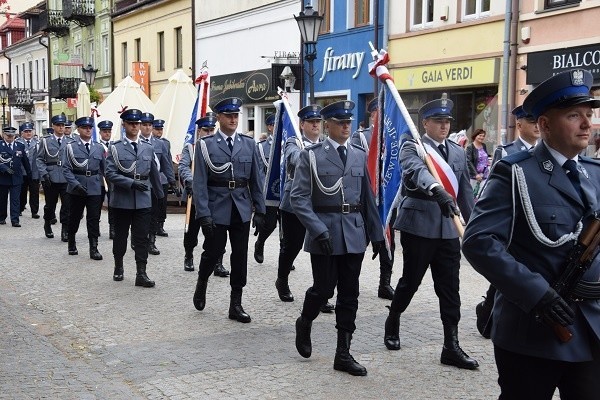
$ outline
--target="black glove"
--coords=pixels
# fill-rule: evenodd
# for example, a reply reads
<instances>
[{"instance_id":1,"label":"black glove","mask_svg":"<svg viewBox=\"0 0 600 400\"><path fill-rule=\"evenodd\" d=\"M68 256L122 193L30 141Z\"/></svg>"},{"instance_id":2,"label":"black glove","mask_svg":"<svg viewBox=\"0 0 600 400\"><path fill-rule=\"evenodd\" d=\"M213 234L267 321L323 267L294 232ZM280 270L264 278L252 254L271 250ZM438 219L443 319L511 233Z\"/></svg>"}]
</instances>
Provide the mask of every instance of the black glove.
<instances>
[{"instance_id":1,"label":"black glove","mask_svg":"<svg viewBox=\"0 0 600 400\"><path fill-rule=\"evenodd\" d=\"M328 231L325 231L316 238L316 240L318 243L323 253L328 256L332 254L333 250L332 240L331 239Z\"/></svg>"},{"instance_id":2,"label":"black glove","mask_svg":"<svg viewBox=\"0 0 600 400\"><path fill-rule=\"evenodd\" d=\"M540 318L545 321L556 323L564 327L573 323L575 314L571 307L566 302L553 288L549 288L542 298L534 308Z\"/></svg>"},{"instance_id":3,"label":"black glove","mask_svg":"<svg viewBox=\"0 0 600 400\"><path fill-rule=\"evenodd\" d=\"M42 183L45 184L49 184L47 185L51 184L50 178L49 174L45 174L42 178Z\"/></svg>"},{"instance_id":4,"label":"black glove","mask_svg":"<svg viewBox=\"0 0 600 400\"><path fill-rule=\"evenodd\" d=\"M199 220L203 234L206 238L212 238L214 235L214 231L215 225L211 217L207 216L203 217L200 217Z\"/></svg>"},{"instance_id":5,"label":"black glove","mask_svg":"<svg viewBox=\"0 0 600 400\"><path fill-rule=\"evenodd\" d=\"M134 190L138 190L139 191L144 192L149 190L148 186L140 181L136 180L134 180L131 186Z\"/></svg>"},{"instance_id":6,"label":"black glove","mask_svg":"<svg viewBox=\"0 0 600 400\"><path fill-rule=\"evenodd\" d=\"M385 241L378 241L376 242L372 242L373 252L372 260L376 260L374 259L379 255L380 251L384 249L385 247Z\"/></svg>"},{"instance_id":7,"label":"black glove","mask_svg":"<svg viewBox=\"0 0 600 400\"><path fill-rule=\"evenodd\" d=\"M252 221L252 227L256 227L259 231L260 230L264 227L265 221L265 214L255 212Z\"/></svg>"},{"instance_id":8,"label":"black glove","mask_svg":"<svg viewBox=\"0 0 600 400\"><path fill-rule=\"evenodd\" d=\"M87 196L87 189L81 185L79 185L74 188L74 192L76 195L83 196Z\"/></svg>"},{"instance_id":9,"label":"black glove","mask_svg":"<svg viewBox=\"0 0 600 400\"><path fill-rule=\"evenodd\" d=\"M185 187L187 194L189 197L193 196L193 182L191 181L186 181L185 183Z\"/></svg>"},{"instance_id":10,"label":"black glove","mask_svg":"<svg viewBox=\"0 0 600 400\"><path fill-rule=\"evenodd\" d=\"M455 204L452 196L440 185L433 188L431 190L434 199L438 204L444 217L451 218L455 215L459 215L460 213Z\"/></svg>"},{"instance_id":11,"label":"black glove","mask_svg":"<svg viewBox=\"0 0 600 400\"><path fill-rule=\"evenodd\" d=\"M5 170L6 173L10 175L13 175L14 174L14 170L12 168L8 167Z\"/></svg>"},{"instance_id":12,"label":"black glove","mask_svg":"<svg viewBox=\"0 0 600 400\"><path fill-rule=\"evenodd\" d=\"M169 187L176 196L181 196L181 192L175 181L169 183Z\"/></svg>"}]
</instances>

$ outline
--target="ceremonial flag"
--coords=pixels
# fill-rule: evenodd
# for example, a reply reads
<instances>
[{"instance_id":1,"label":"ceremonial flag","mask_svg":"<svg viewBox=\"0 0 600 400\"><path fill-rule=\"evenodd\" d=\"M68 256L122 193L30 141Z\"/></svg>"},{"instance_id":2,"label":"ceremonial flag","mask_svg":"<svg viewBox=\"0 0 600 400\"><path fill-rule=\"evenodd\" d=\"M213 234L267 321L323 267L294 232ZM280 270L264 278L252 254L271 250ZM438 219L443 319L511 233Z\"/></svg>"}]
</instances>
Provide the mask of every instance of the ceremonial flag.
<instances>
[{"instance_id":1,"label":"ceremonial flag","mask_svg":"<svg viewBox=\"0 0 600 400\"><path fill-rule=\"evenodd\" d=\"M301 138L297 125L293 116L285 94L280 93L283 99L274 102L276 109L276 113L273 137L266 177L263 191L265 198L265 205L270 206L279 206L286 176L286 167L285 162L281 162L284 158L283 154L285 142L292 137L296 137Z\"/></svg>"},{"instance_id":2,"label":"ceremonial flag","mask_svg":"<svg viewBox=\"0 0 600 400\"><path fill-rule=\"evenodd\" d=\"M208 102L208 90L209 86L208 75L208 71L204 65L204 69L200 75L195 81L195 84L198 84L198 94L192 110L190 120L184 141L184 146L188 144L195 144L196 121L201 117L205 116Z\"/></svg>"},{"instance_id":3,"label":"ceremonial flag","mask_svg":"<svg viewBox=\"0 0 600 400\"><path fill-rule=\"evenodd\" d=\"M91 108L91 115L89 115L93 118L92 133L92 141L95 142L99 142L97 129L95 120L97 115L99 118L100 116L96 107L96 103L93 103L92 107Z\"/></svg>"}]
</instances>

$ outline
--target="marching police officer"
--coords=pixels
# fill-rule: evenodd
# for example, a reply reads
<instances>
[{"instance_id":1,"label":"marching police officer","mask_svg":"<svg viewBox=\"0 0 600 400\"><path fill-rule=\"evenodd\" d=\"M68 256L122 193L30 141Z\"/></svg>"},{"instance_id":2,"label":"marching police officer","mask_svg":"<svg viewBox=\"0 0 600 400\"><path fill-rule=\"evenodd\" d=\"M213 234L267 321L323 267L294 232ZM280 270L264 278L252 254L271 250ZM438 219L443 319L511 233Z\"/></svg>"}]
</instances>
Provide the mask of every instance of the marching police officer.
<instances>
[{"instance_id":1,"label":"marching police officer","mask_svg":"<svg viewBox=\"0 0 600 400\"><path fill-rule=\"evenodd\" d=\"M600 100L591 96L589 90L593 83L593 74L582 69L559 73L539 84L524 101L523 110L536 119L542 141L531 150L510 155L499 161L494 167L486 190L476 204L473 215L466 228L463 244L463 252L473 267L497 288L493 313L492 337L502 399L551 399L557 387L562 399L597 400L600 389L600 290L598 283L600 261L594 252L587 270L578 282L574 292L559 294L553 286L565 270L566 261L580 233L597 214L600 203L600 162L579 155L588 145L592 126L593 108L600 108ZM552 325L570 330L572 337L558 340ZM582 286L590 288L583 293L579 291Z\"/></svg>"},{"instance_id":2,"label":"marching police officer","mask_svg":"<svg viewBox=\"0 0 600 400\"><path fill-rule=\"evenodd\" d=\"M33 138L33 123L29 122L25 122L19 127L20 137L16 140L24 144L26 153L31 167L31 173L23 176L24 181L21 188L20 203L20 211L23 212L28 202L28 193L29 195L29 204L33 219L39 219L39 173L36 162L37 154L36 154L38 142L37 138Z\"/></svg>"},{"instance_id":3,"label":"marching police officer","mask_svg":"<svg viewBox=\"0 0 600 400\"><path fill-rule=\"evenodd\" d=\"M250 137L236 133L242 100L235 97L221 100L211 108L217 113L219 129L214 135L205 137L198 141L194 157L193 198L196 211L205 238L199 267L198 280L193 298L195 308L202 311L205 307L207 283L217 261L224 251L228 234L231 242L231 273L230 277L231 295L229 318L245 323L251 322L251 318L242 307L242 295L247 276L247 259L250 222L253 207L255 213L253 219L254 225L260 229L264 223L265 207L261 186L260 160L254 140Z\"/></svg>"},{"instance_id":4,"label":"marching police officer","mask_svg":"<svg viewBox=\"0 0 600 400\"><path fill-rule=\"evenodd\" d=\"M295 172L291 193L291 203L301 223L306 227L305 250L310 252L314 285L307 290L301 315L296 322L296 348L302 357L309 358L312 352L311 333L312 321L318 316L320 308L333 294L334 289L337 285L336 326L338 332L337 347L334 362L334 369L347 372L352 375L363 376L368 372L349 353L352 336L354 331L359 291L359 276L367 242L367 230L376 254L384 242L374 198L370 186L366 163L366 153L362 148L349 144L350 130L354 104L351 100L331 103L320 111L330 137L322 142L308 147L302 151Z\"/></svg>"},{"instance_id":5,"label":"marching police officer","mask_svg":"<svg viewBox=\"0 0 600 400\"><path fill-rule=\"evenodd\" d=\"M70 139L72 138L72 133L73 135L72 128L73 121L67 119L65 123L64 130L64 136L65 136Z\"/></svg>"},{"instance_id":6,"label":"marching police officer","mask_svg":"<svg viewBox=\"0 0 600 400\"><path fill-rule=\"evenodd\" d=\"M198 236L200 229L200 223L195 217L195 207L193 203L193 182L192 163L195 149L194 145L188 143L184 145L178 167L179 176L184 184L184 190L181 197L187 201L191 201L190 219L188 227L188 231L184 233L183 243L185 252L184 261L184 271L194 271L193 251L198 243ZM200 139L205 136L214 134L215 127L217 121L216 114L209 112L204 117L200 118L196 121L196 138ZM222 265L223 254L221 254L213 272L215 276L225 277L229 276L229 272Z\"/></svg>"},{"instance_id":7,"label":"marching police officer","mask_svg":"<svg viewBox=\"0 0 600 400\"><path fill-rule=\"evenodd\" d=\"M105 159L108 154L109 149L112 143L111 139L113 123L109 120L105 120L98 123L98 127L100 134L100 143L104 146L105 154ZM108 199L108 211L109 233L109 239L114 239L114 216L112 208L110 205L111 188L108 182L103 182L101 195L102 199L100 206L101 208L104 201L106 195Z\"/></svg>"},{"instance_id":8,"label":"marching police officer","mask_svg":"<svg viewBox=\"0 0 600 400\"><path fill-rule=\"evenodd\" d=\"M92 142L92 127L95 121L90 117L81 117L75 121L78 135L72 135L76 138L67 144L62 163L64 174L68 184L67 191L70 196L70 201L68 239L68 255L78 255L76 244L76 235L85 207L90 258L94 260L102 260L102 256L98 250L99 224L102 196L103 178L105 167L105 152L103 144Z\"/></svg>"},{"instance_id":9,"label":"marching police officer","mask_svg":"<svg viewBox=\"0 0 600 400\"><path fill-rule=\"evenodd\" d=\"M121 282L124 278L123 258L127 249L127 240L130 226L134 246L137 275L136 273L135 286L152 287L156 284L149 279L146 272L152 207L150 189L155 190L156 195L159 199L164 196L152 146L139 138L139 130L142 113L139 109L128 109L120 114L125 132L125 137L111 145L106 162L106 171L105 176L112 185L112 191L110 201L115 217L115 236L113 242L113 252L115 264L113 280Z\"/></svg>"},{"instance_id":10,"label":"marching police officer","mask_svg":"<svg viewBox=\"0 0 600 400\"><path fill-rule=\"evenodd\" d=\"M20 198L21 186L23 182L23 168L27 175L31 176L31 169L24 145L15 140L16 132L16 128L8 126L3 128L3 139L0 143L0 224L6 224L8 199L10 193L10 218L13 227L21 227L19 220L20 208Z\"/></svg>"},{"instance_id":11,"label":"marching police officer","mask_svg":"<svg viewBox=\"0 0 600 400\"><path fill-rule=\"evenodd\" d=\"M360 129L354 132L351 139L352 144L358 145L365 149L366 153L368 154L374 127L374 123L377 117L378 105L378 98L376 97L367 104L367 110L369 114L369 118L370 124L368 128L364 129Z\"/></svg>"},{"instance_id":12,"label":"marching police officer","mask_svg":"<svg viewBox=\"0 0 600 400\"><path fill-rule=\"evenodd\" d=\"M494 166L496 162L508 155L521 151L526 151L531 149L536 144L539 139L540 135L536 120L532 115L525 112L522 106L518 106L511 111L516 120L516 126L520 136L512 142L505 145L501 145L495 150L493 160L491 165ZM476 326L481 335L489 339L491 330L491 320L490 318L496 290L491 284L483 301L476 306Z\"/></svg>"},{"instance_id":13,"label":"marching police officer","mask_svg":"<svg viewBox=\"0 0 600 400\"><path fill-rule=\"evenodd\" d=\"M65 116L62 114L51 117L52 128L47 129L50 133L41 138L37 152L37 165L42 182L45 197L44 216L44 229L46 238L53 238L54 236L51 225L56 223L56 208L59 197L61 202L60 214L61 230L61 239L64 243L68 241L69 206L69 195L67 191L67 183L62 166L62 162L66 146L70 139L65 136L65 125L67 121Z\"/></svg>"},{"instance_id":14,"label":"marching police officer","mask_svg":"<svg viewBox=\"0 0 600 400\"><path fill-rule=\"evenodd\" d=\"M460 347L458 341L458 325L460 318L459 274L460 262L460 245L459 236L451 218L459 213L454 199L433 177L419 153L416 142L407 140L400 151L400 160L402 167L402 198L393 228L401 231L401 241L403 252L403 273L397 285L385 325L384 343L389 350L400 350L399 327L401 313L405 311L417 290L428 267L430 267L440 305L440 311L444 332L444 342L440 363L468 369L478 368L478 362L467 355ZM439 154L441 163L446 163L454 174L458 183L457 202L464 219L468 221L474 202L469 177L465 152L459 145L447 139L449 132L453 102L445 98L428 102L419 111L425 131L422 142Z\"/></svg>"},{"instance_id":15,"label":"marching police officer","mask_svg":"<svg viewBox=\"0 0 600 400\"><path fill-rule=\"evenodd\" d=\"M172 160L171 152L171 145L169 140L163 137L165 121L161 119L154 119L152 123L152 134L153 140L162 140L165 146L168 160ZM157 236L168 237L168 233L164 229L164 222L166 221L167 213L167 196L165 195L161 203L157 219L157 225L156 234ZM170 186L166 185L167 181L166 174L161 171L161 182L163 182L163 190L166 194L167 192ZM176 194L180 191L175 186L176 181L172 181L172 187ZM171 162L171 168L172 166L172 161Z\"/></svg>"}]
</instances>

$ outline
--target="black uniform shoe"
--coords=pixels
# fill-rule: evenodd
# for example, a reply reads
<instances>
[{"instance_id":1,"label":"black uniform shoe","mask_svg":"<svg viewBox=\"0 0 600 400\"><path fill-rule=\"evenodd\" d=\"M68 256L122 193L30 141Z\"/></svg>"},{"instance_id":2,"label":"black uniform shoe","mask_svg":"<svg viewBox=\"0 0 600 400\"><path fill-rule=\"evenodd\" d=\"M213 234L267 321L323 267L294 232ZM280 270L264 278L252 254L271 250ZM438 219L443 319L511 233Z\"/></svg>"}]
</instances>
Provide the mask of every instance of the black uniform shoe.
<instances>
[{"instance_id":1,"label":"black uniform shoe","mask_svg":"<svg viewBox=\"0 0 600 400\"><path fill-rule=\"evenodd\" d=\"M262 264L264 261L264 242L260 242L258 239L255 243L254 259L255 259L257 263Z\"/></svg>"},{"instance_id":2,"label":"black uniform shoe","mask_svg":"<svg viewBox=\"0 0 600 400\"><path fill-rule=\"evenodd\" d=\"M156 237L154 234L150 234L149 237L148 249L148 253L154 255L158 255L161 253L155 245Z\"/></svg>"},{"instance_id":3,"label":"black uniform shoe","mask_svg":"<svg viewBox=\"0 0 600 400\"><path fill-rule=\"evenodd\" d=\"M51 224L49 221L45 221L44 226L45 236L48 238L53 238L54 236L51 226Z\"/></svg>"},{"instance_id":4,"label":"black uniform shoe","mask_svg":"<svg viewBox=\"0 0 600 400\"><path fill-rule=\"evenodd\" d=\"M229 319L236 320L243 323L247 323L251 322L251 318L244 310L241 304L242 295L242 291L232 291L231 295L229 313Z\"/></svg>"},{"instance_id":5,"label":"black uniform shoe","mask_svg":"<svg viewBox=\"0 0 600 400\"><path fill-rule=\"evenodd\" d=\"M294 298L290 290L287 278L278 278L275 283L275 286L277 290L280 300L284 302L293 302Z\"/></svg>"},{"instance_id":6,"label":"black uniform shoe","mask_svg":"<svg viewBox=\"0 0 600 400\"><path fill-rule=\"evenodd\" d=\"M116 281L123 281L124 277L123 274L124 276L123 259L119 260L115 259L115 266L113 276L113 280Z\"/></svg>"},{"instance_id":7,"label":"black uniform shoe","mask_svg":"<svg viewBox=\"0 0 600 400\"><path fill-rule=\"evenodd\" d=\"M464 369L477 369L479 366L478 362L470 357L465 353L459 345L457 337L457 326L444 326L444 344L440 360L442 364L454 366Z\"/></svg>"},{"instance_id":8,"label":"black uniform shoe","mask_svg":"<svg viewBox=\"0 0 600 400\"><path fill-rule=\"evenodd\" d=\"M93 260L102 260L103 258L101 254L99 252L97 247L98 245L98 239L96 238L90 238L89 241L89 245L90 245L89 249L90 257Z\"/></svg>"},{"instance_id":9,"label":"black uniform shoe","mask_svg":"<svg viewBox=\"0 0 600 400\"><path fill-rule=\"evenodd\" d=\"M32 218L34 219L38 219L40 218L39 214L35 213L33 215L32 213Z\"/></svg>"},{"instance_id":10,"label":"black uniform shoe","mask_svg":"<svg viewBox=\"0 0 600 400\"><path fill-rule=\"evenodd\" d=\"M50 220L50 224L53 225L54 225L58 222L57 218L54 218Z\"/></svg>"},{"instance_id":11,"label":"black uniform shoe","mask_svg":"<svg viewBox=\"0 0 600 400\"><path fill-rule=\"evenodd\" d=\"M193 254L186 252L184 258L184 271L194 271L194 267Z\"/></svg>"},{"instance_id":12,"label":"black uniform shoe","mask_svg":"<svg viewBox=\"0 0 600 400\"><path fill-rule=\"evenodd\" d=\"M168 237L168 233L165 231L162 223L160 223L157 229L156 235L159 236L164 237Z\"/></svg>"},{"instance_id":13,"label":"black uniform shoe","mask_svg":"<svg viewBox=\"0 0 600 400\"><path fill-rule=\"evenodd\" d=\"M78 255L78 250L76 246L75 236L71 236L69 237L68 238L68 254L71 255Z\"/></svg>"},{"instance_id":14,"label":"black uniform shoe","mask_svg":"<svg viewBox=\"0 0 600 400\"><path fill-rule=\"evenodd\" d=\"M366 368L359 364L352 356L349 352L351 342L352 334L348 332L338 330L338 342L334 362L334 369L340 371L346 372L354 376L366 376L367 372Z\"/></svg>"},{"instance_id":15,"label":"black uniform shoe","mask_svg":"<svg viewBox=\"0 0 600 400\"><path fill-rule=\"evenodd\" d=\"M215 276L222 277L228 277L230 274L230 272L226 269L224 267L222 263L223 262L219 262L215 265L214 274Z\"/></svg>"},{"instance_id":16,"label":"black uniform shoe","mask_svg":"<svg viewBox=\"0 0 600 400\"><path fill-rule=\"evenodd\" d=\"M144 263L137 263L136 265L137 271L135 283L135 286L149 287L153 287L155 286L155 282L149 279L149 278L146 273L146 264Z\"/></svg>"},{"instance_id":17,"label":"black uniform shoe","mask_svg":"<svg viewBox=\"0 0 600 400\"><path fill-rule=\"evenodd\" d=\"M400 313L392 311L390 307L388 306L390 310L388 317L386 318L384 332L384 344L388 350L398 350L401 348L399 334L400 317Z\"/></svg>"},{"instance_id":18,"label":"black uniform shoe","mask_svg":"<svg viewBox=\"0 0 600 400\"><path fill-rule=\"evenodd\" d=\"M295 340L296 348L298 352L302 357L307 358L311 356L312 352L311 333L312 321L307 320L301 315L296 321L295 328L296 326L296 336Z\"/></svg>"},{"instance_id":19,"label":"black uniform shoe","mask_svg":"<svg viewBox=\"0 0 600 400\"><path fill-rule=\"evenodd\" d=\"M199 278L198 280L193 298L193 304L197 310L201 311L205 308L206 302L206 295L207 285L208 281L204 281Z\"/></svg>"},{"instance_id":20,"label":"black uniform shoe","mask_svg":"<svg viewBox=\"0 0 600 400\"><path fill-rule=\"evenodd\" d=\"M378 297L383 299L392 300L394 295L394 290L390 284L391 276L391 271L380 271L380 278L378 290Z\"/></svg>"},{"instance_id":21,"label":"black uniform shoe","mask_svg":"<svg viewBox=\"0 0 600 400\"><path fill-rule=\"evenodd\" d=\"M6 225L6 221L4 220L0 220L0 225Z\"/></svg>"},{"instance_id":22,"label":"black uniform shoe","mask_svg":"<svg viewBox=\"0 0 600 400\"><path fill-rule=\"evenodd\" d=\"M327 302L320 307L320 311L323 313L333 313L335 309L335 306L332 304L328 302Z\"/></svg>"},{"instance_id":23,"label":"black uniform shoe","mask_svg":"<svg viewBox=\"0 0 600 400\"><path fill-rule=\"evenodd\" d=\"M292 271L296 269L296 268L293 264L290 268L290 271Z\"/></svg>"},{"instance_id":24,"label":"black uniform shoe","mask_svg":"<svg viewBox=\"0 0 600 400\"><path fill-rule=\"evenodd\" d=\"M12 222L12 227L21 227L21 224L18 222Z\"/></svg>"}]
</instances>

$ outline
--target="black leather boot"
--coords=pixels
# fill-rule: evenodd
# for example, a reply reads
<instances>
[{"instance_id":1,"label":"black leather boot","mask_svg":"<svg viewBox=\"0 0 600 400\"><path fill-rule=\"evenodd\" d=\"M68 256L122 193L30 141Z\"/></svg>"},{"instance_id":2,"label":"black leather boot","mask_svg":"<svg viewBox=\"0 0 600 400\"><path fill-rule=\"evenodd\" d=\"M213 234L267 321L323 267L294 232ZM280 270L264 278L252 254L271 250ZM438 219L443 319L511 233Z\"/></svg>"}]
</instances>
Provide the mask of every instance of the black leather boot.
<instances>
[{"instance_id":1,"label":"black leather boot","mask_svg":"<svg viewBox=\"0 0 600 400\"><path fill-rule=\"evenodd\" d=\"M455 366L459 368L468 369L475 369L479 367L479 365L477 361L469 357L462 349L459 345L457 334L458 330L457 326L448 326L444 325L444 343L441 355L441 363L447 365Z\"/></svg>"},{"instance_id":2,"label":"black leather boot","mask_svg":"<svg viewBox=\"0 0 600 400\"><path fill-rule=\"evenodd\" d=\"M383 299L392 300L394 295L394 290L390 284L391 276L391 271L380 271L380 278L378 290L378 297Z\"/></svg>"},{"instance_id":3,"label":"black leather boot","mask_svg":"<svg viewBox=\"0 0 600 400\"><path fill-rule=\"evenodd\" d=\"M61 229L61 241L64 242L68 242L68 227L66 224L62 224Z\"/></svg>"},{"instance_id":4,"label":"black leather boot","mask_svg":"<svg viewBox=\"0 0 600 400\"><path fill-rule=\"evenodd\" d=\"M320 311L323 313L333 313L335 310L335 306L332 304L328 302L326 302L320 307Z\"/></svg>"},{"instance_id":5,"label":"black leather boot","mask_svg":"<svg viewBox=\"0 0 600 400\"><path fill-rule=\"evenodd\" d=\"M275 284L280 300L284 302L293 302L294 298L291 292L289 286L288 279L287 277L285 278L278 278L275 283Z\"/></svg>"},{"instance_id":6,"label":"black leather boot","mask_svg":"<svg viewBox=\"0 0 600 400\"><path fill-rule=\"evenodd\" d=\"M334 362L334 370L343 371L355 376L366 376L367 372L366 368L359 364L352 356L349 352L352 336L353 335L349 332L338 330L338 336L337 347Z\"/></svg>"},{"instance_id":7,"label":"black leather boot","mask_svg":"<svg viewBox=\"0 0 600 400\"><path fill-rule=\"evenodd\" d=\"M103 258L102 256L99 252L97 247L98 245L98 239L96 238L89 238L90 252L90 258L94 260L102 260Z\"/></svg>"},{"instance_id":8,"label":"black leather boot","mask_svg":"<svg viewBox=\"0 0 600 400\"><path fill-rule=\"evenodd\" d=\"M237 320L238 322L247 323L251 322L251 317L246 313L242 307L241 303L242 297L242 290L232 290L230 300L229 319Z\"/></svg>"},{"instance_id":9,"label":"black leather boot","mask_svg":"<svg viewBox=\"0 0 600 400\"><path fill-rule=\"evenodd\" d=\"M208 280L201 280L199 276L196 286L195 292L193 298L193 303L196 309L200 311L204 309L206 304L206 293Z\"/></svg>"},{"instance_id":10,"label":"black leather boot","mask_svg":"<svg viewBox=\"0 0 600 400\"><path fill-rule=\"evenodd\" d=\"M115 264L113 276L113 280L116 281L123 281L124 277L123 259L119 259L115 258Z\"/></svg>"},{"instance_id":11,"label":"black leather boot","mask_svg":"<svg viewBox=\"0 0 600 400\"><path fill-rule=\"evenodd\" d=\"M160 252L155 245L156 237L154 234L150 234L149 236L148 249L148 253L154 255L158 255L161 253Z\"/></svg>"},{"instance_id":12,"label":"black leather boot","mask_svg":"<svg viewBox=\"0 0 600 400\"><path fill-rule=\"evenodd\" d=\"M194 271L193 251L187 251L186 249L184 257L184 271Z\"/></svg>"},{"instance_id":13,"label":"black leather boot","mask_svg":"<svg viewBox=\"0 0 600 400\"><path fill-rule=\"evenodd\" d=\"M115 229L113 224L109 224L109 239L114 239L115 233Z\"/></svg>"},{"instance_id":14,"label":"black leather boot","mask_svg":"<svg viewBox=\"0 0 600 400\"><path fill-rule=\"evenodd\" d=\"M296 326L296 337L295 342L297 351L302 357L307 358L311 357L312 352L311 333L312 321L310 321L301 315L296 321L295 328Z\"/></svg>"},{"instance_id":15,"label":"black leather boot","mask_svg":"<svg viewBox=\"0 0 600 400\"><path fill-rule=\"evenodd\" d=\"M262 264L264 261L264 243L257 239L255 243L254 258L255 259L257 263Z\"/></svg>"},{"instance_id":16,"label":"black leather boot","mask_svg":"<svg viewBox=\"0 0 600 400\"><path fill-rule=\"evenodd\" d=\"M387 306L389 310L389 314L385 321L384 344L388 350L398 350L401 348L399 336L400 317L401 313L393 311L391 307Z\"/></svg>"},{"instance_id":17,"label":"black leather boot","mask_svg":"<svg viewBox=\"0 0 600 400\"><path fill-rule=\"evenodd\" d=\"M221 255L218 260L215 266L214 271L214 275L217 276L222 277L226 277L230 275L230 272L226 269L224 267L222 263L223 259L223 255Z\"/></svg>"},{"instance_id":18,"label":"black leather boot","mask_svg":"<svg viewBox=\"0 0 600 400\"><path fill-rule=\"evenodd\" d=\"M158 236L164 237L168 237L168 233L164 230L164 222L162 222L158 224L158 226L156 234Z\"/></svg>"},{"instance_id":19,"label":"black leather boot","mask_svg":"<svg viewBox=\"0 0 600 400\"><path fill-rule=\"evenodd\" d=\"M136 275L135 286L149 287L153 287L155 286L155 282L149 279L149 278L146 273L146 263L141 262L137 262L139 263L136 263L137 273Z\"/></svg>"},{"instance_id":20,"label":"black leather boot","mask_svg":"<svg viewBox=\"0 0 600 400\"><path fill-rule=\"evenodd\" d=\"M46 220L44 223L44 227L45 235L47 238L53 238L54 236L51 225L50 221Z\"/></svg>"},{"instance_id":21,"label":"black leather boot","mask_svg":"<svg viewBox=\"0 0 600 400\"><path fill-rule=\"evenodd\" d=\"M78 254L78 250L76 246L76 244L75 235L69 235L67 239L68 243L68 254L71 255L76 255Z\"/></svg>"}]
</instances>

